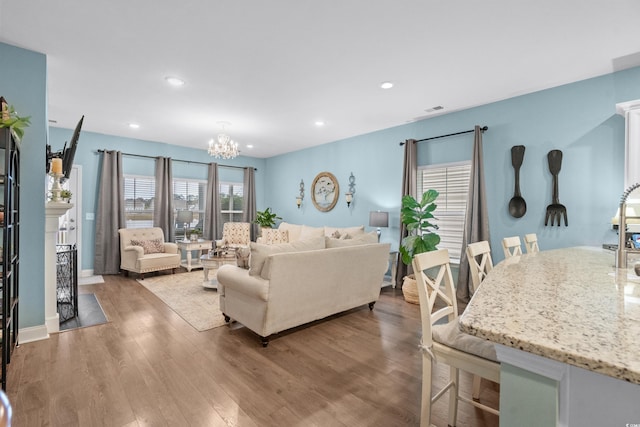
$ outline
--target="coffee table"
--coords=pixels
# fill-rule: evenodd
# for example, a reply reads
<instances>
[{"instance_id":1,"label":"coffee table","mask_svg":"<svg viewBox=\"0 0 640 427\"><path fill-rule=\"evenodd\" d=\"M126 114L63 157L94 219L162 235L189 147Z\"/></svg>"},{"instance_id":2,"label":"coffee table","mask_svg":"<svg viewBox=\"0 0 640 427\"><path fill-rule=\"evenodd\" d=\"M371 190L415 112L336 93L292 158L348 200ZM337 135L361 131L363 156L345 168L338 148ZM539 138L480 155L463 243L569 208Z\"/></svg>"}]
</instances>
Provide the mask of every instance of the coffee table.
<instances>
[{"instance_id":1,"label":"coffee table","mask_svg":"<svg viewBox=\"0 0 640 427\"><path fill-rule=\"evenodd\" d=\"M218 287L218 283L216 278L209 279L209 269L216 269L225 264L236 264L236 257L235 250L228 250L227 252L217 253L205 254L200 257L200 261L203 268L204 278L203 287L207 289L213 289L217 290Z\"/></svg>"}]
</instances>

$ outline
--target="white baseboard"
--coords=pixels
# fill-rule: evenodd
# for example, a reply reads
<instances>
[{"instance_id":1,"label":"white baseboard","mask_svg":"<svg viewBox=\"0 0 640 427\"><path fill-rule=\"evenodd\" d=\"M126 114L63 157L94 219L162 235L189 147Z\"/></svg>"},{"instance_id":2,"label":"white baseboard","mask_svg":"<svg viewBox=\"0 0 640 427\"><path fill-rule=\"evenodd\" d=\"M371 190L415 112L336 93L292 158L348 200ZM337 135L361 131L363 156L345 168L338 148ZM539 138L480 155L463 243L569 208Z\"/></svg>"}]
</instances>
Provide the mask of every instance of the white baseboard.
<instances>
[{"instance_id":1,"label":"white baseboard","mask_svg":"<svg viewBox=\"0 0 640 427\"><path fill-rule=\"evenodd\" d=\"M19 329L19 333L18 337L19 341L18 344L23 344L31 342L49 339L49 335L45 324L37 326L24 328Z\"/></svg>"},{"instance_id":2,"label":"white baseboard","mask_svg":"<svg viewBox=\"0 0 640 427\"><path fill-rule=\"evenodd\" d=\"M94 275L94 270L92 269L89 269L85 270L81 270L79 276L82 277L89 277Z\"/></svg>"}]
</instances>

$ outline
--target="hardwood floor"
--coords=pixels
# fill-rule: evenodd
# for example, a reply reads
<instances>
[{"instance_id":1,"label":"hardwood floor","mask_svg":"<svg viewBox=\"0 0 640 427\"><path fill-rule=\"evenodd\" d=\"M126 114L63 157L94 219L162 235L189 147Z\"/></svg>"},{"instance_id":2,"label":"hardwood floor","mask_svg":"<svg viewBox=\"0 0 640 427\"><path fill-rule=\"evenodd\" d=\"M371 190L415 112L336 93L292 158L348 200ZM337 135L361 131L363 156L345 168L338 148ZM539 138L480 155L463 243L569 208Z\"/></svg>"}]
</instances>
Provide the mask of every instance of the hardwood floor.
<instances>
[{"instance_id":1,"label":"hardwood floor","mask_svg":"<svg viewBox=\"0 0 640 427\"><path fill-rule=\"evenodd\" d=\"M419 426L421 378L420 328L419 307L405 302L399 289L385 288L373 311L366 306L274 336L267 348L262 348L258 337L244 327L222 327L199 333L131 277L105 276L105 283L82 286L81 292L95 292L109 321L105 324L53 334L48 340L24 344L16 349L8 369L8 395L12 405L14 426L292 426ZM498 426L498 418L460 402L458 412L458 426ZM482 401L494 406L498 403L499 386L483 380ZM432 423L446 425L447 398L436 403ZM463 372L461 388L466 392L471 389L471 377ZM440 383L449 370L443 364L435 366Z\"/></svg>"}]
</instances>

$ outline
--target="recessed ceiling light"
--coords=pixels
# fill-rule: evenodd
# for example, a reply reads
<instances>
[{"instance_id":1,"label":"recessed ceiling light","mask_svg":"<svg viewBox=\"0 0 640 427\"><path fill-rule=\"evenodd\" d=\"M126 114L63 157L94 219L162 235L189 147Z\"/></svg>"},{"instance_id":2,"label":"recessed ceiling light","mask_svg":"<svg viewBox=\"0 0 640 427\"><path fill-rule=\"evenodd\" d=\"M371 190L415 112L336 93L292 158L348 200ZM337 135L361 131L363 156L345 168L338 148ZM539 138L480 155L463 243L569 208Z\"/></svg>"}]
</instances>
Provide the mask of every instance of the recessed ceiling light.
<instances>
[{"instance_id":1,"label":"recessed ceiling light","mask_svg":"<svg viewBox=\"0 0 640 427\"><path fill-rule=\"evenodd\" d=\"M325 124L325 122L321 120L317 120L316 122L315 120L315 125L319 127L324 126Z\"/></svg>"},{"instance_id":2,"label":"recessed ceiling light","mask_svg":"<svg viewBox=\"0 0 640 427\"><path fill-rule=\"evenodd\" d=\"M135 123L129 123L128 126L133 129L137 129L141 126L139 124Z\"/></svg>"},{"instance_id":3,"label":"recessed ceiling light","mask_svg":"<svg viewBox=\"0 0 640 427\"><path fill-rule=\"evenodd\" d=\"M380 87L383 89L389 89L393 87L394 85L393 83L389 81L385 81L380 84Z\"/></svg>"},{"instance_id":4,"label":"recessed ceiling light","mask_svg":"<svg viewBox=\"0 0 640 427\"><path fill-rule=\"evenodd\" d=\"M251 144L246 145L247 148L252 149L254 146Z\"/></svg>"},{"instance_id":5,"label":"recessed ceiling light","mask_svg":"<svg viewBox=\"0 0 640 427\"><path fill-rule=\"evenodd\" d=\"M169 76L167 77L165 77L165 79L170 85L175 86L181 86L185 84L185 81L177 77Z\"/></svg>"}]
</instances>

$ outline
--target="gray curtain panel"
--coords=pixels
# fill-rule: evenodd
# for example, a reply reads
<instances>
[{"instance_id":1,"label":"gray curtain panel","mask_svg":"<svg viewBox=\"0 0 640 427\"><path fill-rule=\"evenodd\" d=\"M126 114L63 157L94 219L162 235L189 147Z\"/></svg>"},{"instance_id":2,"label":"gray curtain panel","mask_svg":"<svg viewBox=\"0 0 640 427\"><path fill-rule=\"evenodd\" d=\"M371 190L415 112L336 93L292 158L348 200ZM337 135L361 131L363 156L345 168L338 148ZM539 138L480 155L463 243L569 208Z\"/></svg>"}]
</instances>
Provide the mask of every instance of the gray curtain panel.
<instances>
[{"instance_id":1,"label":"gray curtain panel","mask_svg":"<svg viewBox=\"0 0 640 427\"><path fill-rule=\"evenodd\" d=\"M470 286L471 283L469 265L466 255L466 248L468 244L480 241L490 241L488 211L486 198L483 159L482 135L481 126L475 126L473 151L467 207L466 211L462 245L462 255L460 261L459 272L456 291L458 299L465 301L469 301L472 293Z\"/></svg>"},{"instance_id":2,"label":"gray curtain panel","mask_svg":"<svg viewBox=\"0 0 640 427\"><path fill-rule=\"evenodd\" d=\"M98 275L107 274L118 274L120 269L119 229L126 227L124 208L124 182L122 166L122 153L118 151L104 151L102 157L102 166L99 185L98 204L96 215L95 246L94 259L94 274Z\"/></svg>"},{"instance_id":3,"label":"gray curtain panel","mask_svg":"<svg viewBox=\"0 0 640 427\"><path fill-rule=\"evenodd\" d=\"M217 163L210 163L208 167L207 193L206 197L205 216L203 235L206 240L215 240L221 237L220 205L219 194L219 188L218 167Z\"/></svg>"},{"instance_id":4,"label":"gray curtain panel","mask_svg":"<svg viewBox=\"0 0 640 427\"><path fill-rule=\"evenodd\" d=\"M162 229L165 237L165 241L172 242L175 240L175 231L173 201L172 170L172 163L171 158L163 157L157 157L155 163L155 186L154 217L154 226Z\"/></svg>"},{"instance_id":5,"label":"gray curtain panel","mask_svg":"<svg viewBox=\"0 0 640 427\"><path fill-rule=\"evenodd\" d=\"M255 241L258 231L258 224L254 223L256 216L256 205L255 182L255 171L253 167L244 167L243 191L244 195L243 202L243 222L247 222L251 224L251 240Z\"/></svg>"},{"instance_id":6,"label":"gray curtain panel","mask_svg":"<svg viewBox=\"0 0 640 427\"><path fill-rule=\"evenodd\" d=\"M417 188L417 145L416 140L410 139L405 141L404 148L404 163L403 172L402 191L401 196L410 195L416 196ZM412 269L404 264L399 257L396 275L396 285L402 287L404 276L411 273ZM400 239L399 244L401 244L403 238L407 236L407 230L400 218Z\"/></svg>"}]
</instances>

